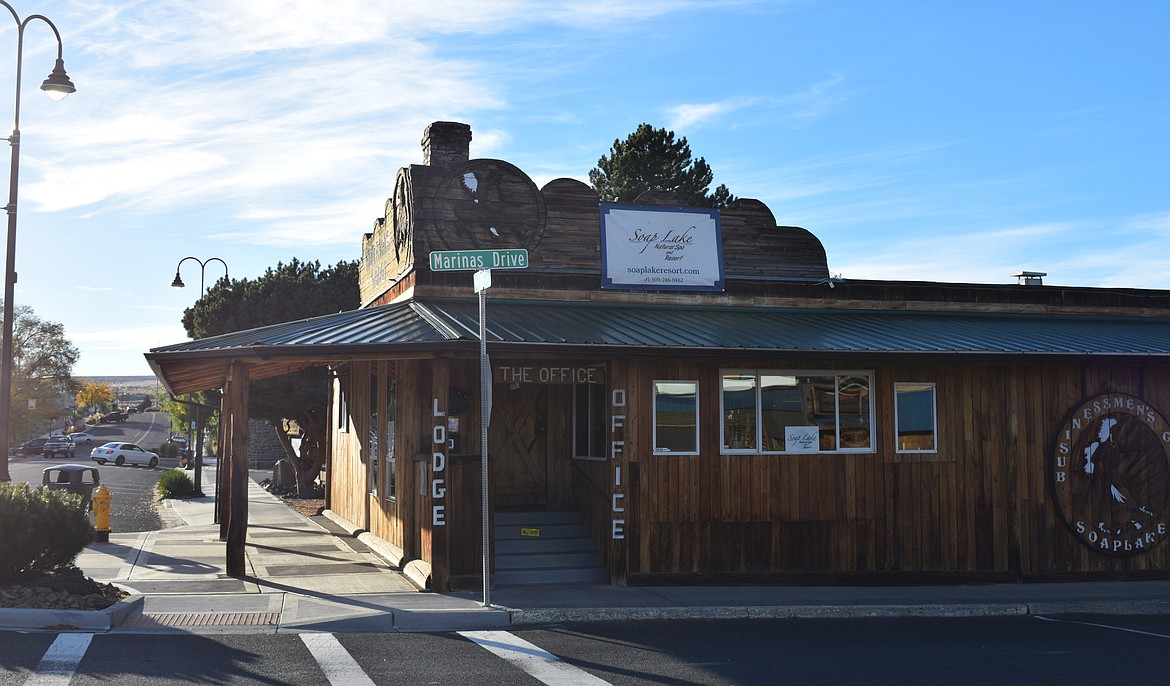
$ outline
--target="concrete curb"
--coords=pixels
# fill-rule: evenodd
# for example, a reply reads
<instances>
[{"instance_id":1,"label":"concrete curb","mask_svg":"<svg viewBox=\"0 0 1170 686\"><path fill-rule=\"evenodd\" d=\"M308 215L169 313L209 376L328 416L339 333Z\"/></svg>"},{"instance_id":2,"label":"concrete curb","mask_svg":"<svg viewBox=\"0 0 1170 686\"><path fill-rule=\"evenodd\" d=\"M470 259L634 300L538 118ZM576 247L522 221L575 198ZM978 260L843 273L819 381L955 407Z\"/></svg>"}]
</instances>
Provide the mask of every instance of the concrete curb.
<instances>
[{"instance_id":1,"label":"concrete curb","mask_svg":"<svg viewBox=\"0 0 1170 686\"><path fill-rule=\"evenodd\" d=\"M1170 614L1170 601L1103 601L1098 602L1002 603L888 605L803 605L781 606L707 606L639 608L620 607L608 608L549 608L529 609L507 608L513 626L523 626L574 622L747 619L903 618L922 617L957 618L1074 614L1152 615Z\"/></svg>"},{"instance_id":2,"label":"concrete curb","mask_svg":"<svg viewBox=\"0 0 1170 686\"><path fill-rule=\"evenodd\" d=\"M362 532L356 536L357 540L364 544L379 557L388 563L392 568L401 569L403 565L404 555L402 550L369 532Z\"/></svg>"},{"instance_id":3,"label":"concrete curb","mask_svg":"<svg viewBox=\"0 0 1170 686\"><path fill-rule=\"evenodd\" d=\"M1118 601L1038 602L1029 604L1029 615L1076 614L1137 615L1170 615L1170 601L1155 600L1143 601Z\"/></svg>"},{"instance_id":4,"label":"concrete curb","mask_svg":"<svg viewBox=\"0 0 1170 686\"><path fill-rule=\"evenodd\" d=\"M421 589L426 589L426 577L430 574L421 575L413 570L409 571L403 567L406 562L403 550L366 530L330 509L323 509L320 514L339 527L345 532L368 547L372 552L385 561L393 568L401 571L413 583Z\"/></svg>"},{"instance_id":5,"label":"concrete curb","mask_svg":"<svg viewBox=\"0 0 1170 686\"><path fill-rule=\"evenodd\" d=\"M141 607L143 600L143 595L132 595L106 609L93 611L14 608L0 608L0 629L38 630L47 631L108 631L124 620L127 615Z\"/></svg>"},{"instance_id":6,"label":"concrete curb","mask_svg":"<svg viewBox=\"0 0 1170 686\"><path fill-rule=\"evenodd\" d=\"M697 606L642 608L569 608L509 609L512 625L520 626L569 622L668 620L768 619L881 618L904 617L948 617L1017 616L1030 614L1027 604L1001 604L947 605L873 605L751 606Z\"/></svg>"},{"instance_id":7,"label":"concrete curb","mask_svg":"<svg viewBox=\"0 0 1170 686\"><path fill-rule=\"evenodd\" d=\"M321 514L339 527L349 535L356 538L361 534L367 532L367 530L359 526L330 509L322 509Z\"/></svg>"}]
</instances>

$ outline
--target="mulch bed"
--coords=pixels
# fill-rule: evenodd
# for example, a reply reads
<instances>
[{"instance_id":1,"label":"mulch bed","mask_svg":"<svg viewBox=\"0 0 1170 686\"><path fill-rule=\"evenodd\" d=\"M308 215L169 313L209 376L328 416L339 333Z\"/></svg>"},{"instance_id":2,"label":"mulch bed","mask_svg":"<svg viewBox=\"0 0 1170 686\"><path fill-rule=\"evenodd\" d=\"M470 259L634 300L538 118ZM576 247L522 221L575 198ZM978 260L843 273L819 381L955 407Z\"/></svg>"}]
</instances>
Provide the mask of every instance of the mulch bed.
<instances>
[{"instance_id":1,"label":"mulch bed","mask_svg":"<svg viewBox=\"0 0 1170 686\"><path fill-rule=\"evenodd\" d=\"M67 610L99 610L108 608L129 595L126 591L112 584L103 584L86 577L79 568L69 567L21 584L0 585L0 608L62 609Z\"/></svg>"}]
</instances>

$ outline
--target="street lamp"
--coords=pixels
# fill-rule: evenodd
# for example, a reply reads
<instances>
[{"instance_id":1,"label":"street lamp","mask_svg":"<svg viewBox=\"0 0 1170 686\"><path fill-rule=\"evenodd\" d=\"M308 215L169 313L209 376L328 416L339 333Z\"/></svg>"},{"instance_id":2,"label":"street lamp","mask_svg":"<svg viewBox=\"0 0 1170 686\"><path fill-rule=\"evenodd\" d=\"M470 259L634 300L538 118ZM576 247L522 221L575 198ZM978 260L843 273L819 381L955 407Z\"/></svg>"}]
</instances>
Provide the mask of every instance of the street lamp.
<instances>
[{"instance_id":1,"label":"street lamp","mask_svg":"<svg viewBox=\"0 0 1170 686\"><path fill-rule=\"evenodd\" d=\"M7 249L3 306L3 321L2 354L0 358L0 481L11 481L8 465L8 450L10 438L10 422L12 378L14 353L13 344L13 299L16 279L15 260L20 132L19 127L24 32L29 23L39 18L52 29L58 44L58 53L55 65L48 78L42 83L41 88L57 101L76 90L63 67L61 35L50 19L38 14L31 15L22 20L12 6L4 0L0 0L1 4L10 12L17 26L17 51L13 133L8 139L11 145L11 161L9 199L6 209L8 214L7 235Z\"/></svg>"},{"instance_id":2,"label":"street lamp","mask_svg":"<svg viewBox=\"0 0 1170 686\"><path fill-rule=\"evenodd\" d=\"M195 404L195 420L196 430L194 452L194 486L196 493L202 493L201 485L202 479L202 455L203 451L202 441L201 410L202 404L197 400ZM205 296L205 267L212 262L217 261L222 265L225 271L224 279L228 279L228 268L226 264L221 258L213 257L206 260L201 260L192 256L188 256L181 259L176 266L176 275L170 286L178 291L186 286L181 278L180 271L181 265L191 259L200 265L200 298ZM218 503L215 511L218 516ZM218 492L218 477L216 483Z\"/></svg>"}]
</instances>

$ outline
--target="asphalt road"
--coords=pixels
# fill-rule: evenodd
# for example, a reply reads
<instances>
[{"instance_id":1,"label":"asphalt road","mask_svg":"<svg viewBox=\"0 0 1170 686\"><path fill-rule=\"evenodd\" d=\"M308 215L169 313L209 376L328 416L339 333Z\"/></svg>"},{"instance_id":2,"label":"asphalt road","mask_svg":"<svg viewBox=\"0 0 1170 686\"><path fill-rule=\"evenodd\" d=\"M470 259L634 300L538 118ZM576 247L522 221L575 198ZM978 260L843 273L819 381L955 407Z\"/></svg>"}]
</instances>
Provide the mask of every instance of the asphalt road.
<instances>
[{"instance_id":1,"label":"asphalt road","mask_svg":"<svg viewBox=\"0 0 1170 686\"><path fill-rule=\"evenodd\" d=\"M111 493L111 530L120 533L156 530L164 527L157 511L155 487L160 473L166 469L177 467L178 460L162 458L158 467L107 464L99 467L101 481ZM148 450L155 451L170 435L168 414L160 412L134 413L125 423L94 426L87 431L95 437L94 444L77 446L74 458L10 457L10 472L14 482L25 481L36 485L41 483L43 469L58 464L72 463L99 466L89 459L90 450L106 442L120 441L134 443Z\"/></svg>"},{"instance_id":2,"label":"asphalt road","mask_svg":"<svg viewBox=\"0 0 1170 686\"><path fill-rule=\"evenodd\" d=\"M1077 616L944 619L936 618L624 622L564 625L528 630L448 633L369 634L155 635L0 632L0 686L44 682L52 668L61 684L187 685L192 683L239 684L448 684L478 686L485 684L700 684L716 686L751 684L946 684L953 686L1148 684L1165 683L1166 669L1161 657L1170 645L1170 616Z\"/></svg>"}]
</instances>

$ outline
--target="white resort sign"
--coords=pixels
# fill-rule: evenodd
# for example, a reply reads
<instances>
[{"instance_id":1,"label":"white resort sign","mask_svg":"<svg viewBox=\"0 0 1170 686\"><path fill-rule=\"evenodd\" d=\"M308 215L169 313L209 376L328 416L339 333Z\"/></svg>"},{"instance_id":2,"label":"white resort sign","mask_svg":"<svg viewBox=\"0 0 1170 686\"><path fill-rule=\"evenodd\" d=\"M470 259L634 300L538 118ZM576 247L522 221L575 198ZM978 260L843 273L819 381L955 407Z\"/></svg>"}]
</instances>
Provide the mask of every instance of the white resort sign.
<instances>
[{"instance_id":1,"label":"white resort sign","mask_svg":"<svg viewBox=\"0 0 1170 686\"><path fill-rule=\"evenodd\" d=\"M723 291L724 283L720 216L718 210L697 208L669 208L601 203L600 208L602 242L602 289Z\"/></svg>"}]
</instances>

